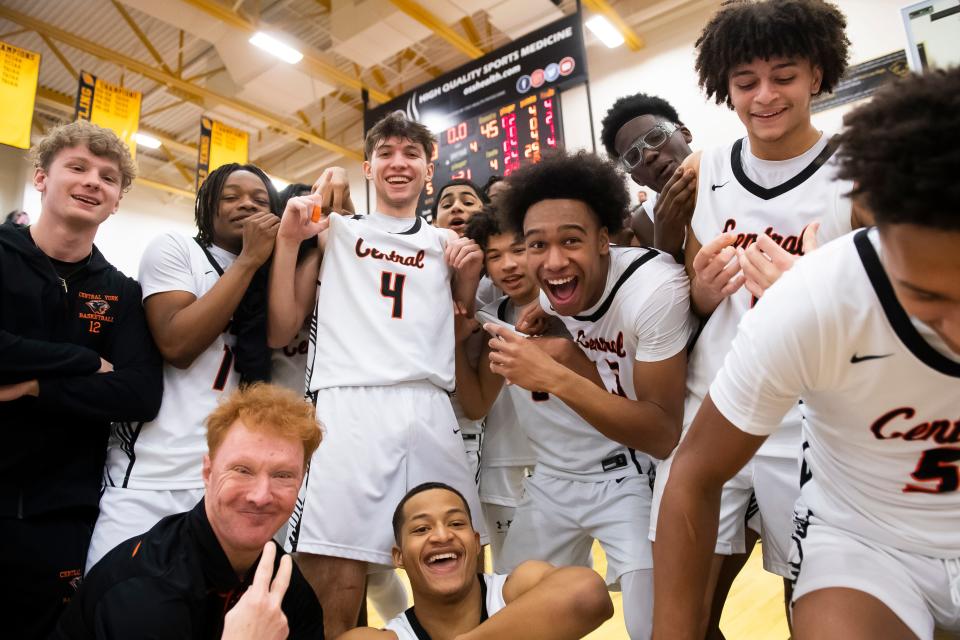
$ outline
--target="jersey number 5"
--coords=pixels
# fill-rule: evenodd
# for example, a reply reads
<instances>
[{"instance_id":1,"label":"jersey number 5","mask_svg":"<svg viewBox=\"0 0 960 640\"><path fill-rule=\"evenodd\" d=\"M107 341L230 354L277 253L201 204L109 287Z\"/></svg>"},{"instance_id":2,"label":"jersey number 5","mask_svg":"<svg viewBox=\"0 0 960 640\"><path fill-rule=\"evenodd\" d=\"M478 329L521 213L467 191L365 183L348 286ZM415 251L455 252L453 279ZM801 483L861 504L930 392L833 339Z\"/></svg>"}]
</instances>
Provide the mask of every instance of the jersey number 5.
<instances>
[{"instance_id":1,"label":"jersey number 5","mask_svg":"<svg viewBox=\"0 0 960 640\"><path fill-rule=\"evenodd\" d=\"M392 308L391 317L395 319L401 319L403 310L403 289L405 281L405 275L393 272L383 271L381 274L381 281L380 292L382 296L392 299Z\"/></svg>"},{"instance_id":2,"label":"jersey number 5","mask_svg":"<svg viewBox=\"0 0 960 640\"><path fill-rule=\"evenodd\" d=\"M945 493L957 491L960 486L960 448L950 447L927 449L921 457L915 470L910 476L915 480L927 483L935 483L931 486L923 486L908 484L904 487L903 492Z\"/></svg>"}]
</instances>

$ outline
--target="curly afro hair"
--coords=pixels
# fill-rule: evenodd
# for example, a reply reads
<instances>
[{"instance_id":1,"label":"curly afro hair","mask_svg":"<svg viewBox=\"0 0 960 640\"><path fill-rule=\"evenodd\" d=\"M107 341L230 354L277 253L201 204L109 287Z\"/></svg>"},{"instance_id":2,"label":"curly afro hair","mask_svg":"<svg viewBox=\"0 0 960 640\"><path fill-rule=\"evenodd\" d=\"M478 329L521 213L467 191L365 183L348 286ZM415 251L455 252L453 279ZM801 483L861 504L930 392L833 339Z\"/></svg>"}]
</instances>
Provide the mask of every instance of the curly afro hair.
<instances>
[{"instance_id":1,"label":"curly afro hair","mask_svg":"<svg viewBox=\"0 0 960 640\"><path fill-rule=\"evenodd\" d=\"M614 159L618 159L619 155L615 149L614 142L617 134L624 125L635 118L645 115L659 116L671 122L678 124L680 123L679 117L674 107L661 97L638 93L633 95L620 98L608 110L602 122L601 141L609 156Z\"/></svg>"},{"instance_id":2,"label":"curly afro hair","mask_svg":"<svg viewBox=\"0 0 960 640\"><path fill-rule=\"evenodd\" d=\"M479 245L482 251L486 252L488 248L490 238L507 233L514 233L514 229L508 228L495 208L486 205L481 211L471 216L466 226L464 236L473 240Z\"/></svg>"},{"instance_id":3,"label":"curly afro hair","mask_svg":"<svg viewBox=\"0 0 960 640\"><path fill-rule=\"evenodd\" d=\"M624 217L629 205L629 195L622 176L612 164L591 153L581 151L575 154L560 152L545 155L541 162L521 168L506 179L510 187L501 198L499 209L507 226L522 234L524 219L530 207L544 199L568 199L583 202L597 216L600 226L604 227L612 234L622 230Z\"/></svg>"},{"instance_id":4,"label":"curly afro hair","mask_svg":"<svg viewBox=\"0 0 960 640\"><path fill-rule=\"evenodd\" d=\"M932 72L924 76L911 75L886 87L868 102L846 115L837 154L840 178L854 181L853 196L861 196L879 224L907 223L949 231L960 231L960 183L957 179L957 170L960 165L960 67L944 72Z\"/></svg>"},{"instance_id":5,"label":"curly afro hair","mask_svg":"<svg viewBox=\"0 0 960 640\"><path fill-rule=\"evenodd\" d=\"M846 18L835 5L821 0L729 0L713 17L703 30L695 45L697 52L695 68L699 75L699 84L708 98L732 108L728 88L729 74L734 67L758 59L768 60L774 57L803 57L823 70L820 93L832 91L847 66L849 41L845 34Z\"/></svg>"}]
</instances>

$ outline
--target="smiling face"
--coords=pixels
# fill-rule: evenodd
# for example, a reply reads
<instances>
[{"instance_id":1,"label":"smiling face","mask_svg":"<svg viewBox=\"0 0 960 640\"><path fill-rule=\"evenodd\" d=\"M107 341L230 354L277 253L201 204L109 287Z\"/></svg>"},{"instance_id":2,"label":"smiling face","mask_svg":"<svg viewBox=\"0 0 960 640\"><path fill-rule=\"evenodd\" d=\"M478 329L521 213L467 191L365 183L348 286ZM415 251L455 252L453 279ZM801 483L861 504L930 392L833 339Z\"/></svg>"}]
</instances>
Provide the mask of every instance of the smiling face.
<instances>
[{"instance_id":1,"label":"smiling face","mask_svg":"<svg viewBox=\"0 0 960 640\"><path fill-rule=\"evenodd\" d=\"M757 59L733 68L729 77L728 88L731 102L740 120L744 123L753 147L772 144L787 144L797 137L807 134L812 127L810 120L810 105L813 95L819 92L823 72L805 59L776 57L768 60ZM801 149L793 155L798 155L805 149Z\"/></svg>"},{"instance_id":2,"label":"smiling face","mask_svg":"<svg viewBox=\"0 0 960 640\"><path fill-rule=\"evenodd\" d=\"M428 160L423 145L406 138L392 137L380 141L373 149L370 160L363 162L364 176L372 182L377 196L377 209L383 213L403 217L415 214L414 209L426 182L433 176L433 164Z\"/></svg>"},{"instance_id":3,"label":"smiling face","mask_svg":"<svg viewBox=\"0 0 960 640\"><path fill-rule=\"evenodd\" d=\"M493 283L511 298L516 305L524 305L530 302L537 296L538 286L527 270L526 246L522 238L517 238L513 233L505 233L489 237L484 257L486 270Z\"/></svg>"},{"instance_id":4,"label":"smiling face","mask_svg":"<svg viewBox=\"0 0 960 640\"><path fill-rule=\"evenodd\" d=\"M304 448L302 442L248 427L238 418L232 425L212 457L204 456L203 469L206 513L217 538L233 566L241 571L252 564L267 541L271 539L292 514L304 473Z\"/></svg>"},{"instance_id":5,"label":"smiling face","mask_svg":"<svg viewBox=\"0 0 960 640\"><path fill-rule=\"evenodd\" d=\"M407 572L416 599L424 596L438 598L445 601L455 601L465 597L476 583L480 545L479 534L474 531L465 504L455 493L444 489L429 489L413 496L404 505L398 546L393 549L394 563Z\"/></svg>"},{"instance_id":6,"label":"smiling face","mask_svg":"<svg viewBox=\"0 0 960 640\"><path fill-rule=\"evenodd\" d=\"M930 326L944 341L955 355L960 356L960 254L956 249L960 236L959 231L946 231L910 224L885 224L880 226L884 268L887 272L898 300L908 314Z\"/></svg>"},{"instance_id":7,"label":"smiling face","mask_svg":"<svg viewBox=\"0 0 960 640\"><path fill-rule=\"evenodd\" d=\"M527 269L547 296L552 306L559 314L567 316L574 315L596 304L602 294L606 282L609 260L609 235L606 228L600 226L598 218L585 203L577 200L549 199L538 202L529 208L524 219L524 238L526 245Z\"/></svg>"},{"instance_id":8,"label":"smiling face","mask_svg":"<svg viewBox=\"0 0 960 640\"><path fill-rule=\"evenodd\" d=\"M686 127L672 123L662 117L646 114L632 119L620 128L615 136L614 145L618 156L622 156L634 143L645 136L658 124L674 126L678 127L662 146L657 149L643 149L642 160L630 172L631 179L640 186L649 187L660 193L672 174L691 152L689 144L692 140L692 136Z\"/></svg>"},{"instance_id":9,"label":"smiling face","mask_svg":"<svg viewBox=\"0 0 960 640\"><path fill-rule=\"evenodd\" d=\"M41 193L42 215L50 214L65 223L79 227L97 226L117 210L122 193L121 186L122 177L118 161L93 154L86 145L81 144L60 150L51 161L48 169L37 168L34 175L34 187Z\"/></svg>"},{"instance_id":10,"label":"smiling face","mask_svg":"<svg viewBox=\"0 0 960 640\"><path fill-rule=\"evenodd\" d=\"M237 255L241 252L243 243L243 221L253 214L270 211L269 193L266 186L259 176L247 170L238 170L231 173L225 181L219 200L218 210L213 220L213 244Z\"/></svg>"},{"instance_id":11,"label":"smiling face","mask_svg":"<svg viewBox=\"0 0 960 640\"><path fill-rule=\"evenodd\" d=\"M482 209L483 203L474 189L467 185L451 185L442 190L438 201L437 210L436 226L453 230L462 238L466 225L472 215Z\"/></svg>"}]
</instances>

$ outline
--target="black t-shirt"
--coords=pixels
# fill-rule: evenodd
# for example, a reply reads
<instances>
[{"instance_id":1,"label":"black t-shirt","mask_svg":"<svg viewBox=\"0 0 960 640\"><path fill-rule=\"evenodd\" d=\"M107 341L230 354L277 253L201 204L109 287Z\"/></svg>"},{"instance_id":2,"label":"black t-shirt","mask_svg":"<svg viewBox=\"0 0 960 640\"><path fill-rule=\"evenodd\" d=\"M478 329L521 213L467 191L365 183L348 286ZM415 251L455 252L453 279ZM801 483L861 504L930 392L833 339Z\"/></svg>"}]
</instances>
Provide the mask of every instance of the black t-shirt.
<instances>
[{"instance_id":1,"label":"black t-shirt","mask_svg":"<svg viewBox=\"0 0 960 640\"><path fill-rule=\"evenodd\" d=\"M164 518L148 532L118 545L90 570L57 626L53 639L147 638L156 640L219 639L223 632L224 617L251 584L257 563L253 565L242 580L236 575L210 526L202 500L192 511ZM322 609L313 591L295 564L289 587L281 604L288 621L290 639L324 639ZM283 554L278 547L274 573Z\"/></svg>"}]
</instances>

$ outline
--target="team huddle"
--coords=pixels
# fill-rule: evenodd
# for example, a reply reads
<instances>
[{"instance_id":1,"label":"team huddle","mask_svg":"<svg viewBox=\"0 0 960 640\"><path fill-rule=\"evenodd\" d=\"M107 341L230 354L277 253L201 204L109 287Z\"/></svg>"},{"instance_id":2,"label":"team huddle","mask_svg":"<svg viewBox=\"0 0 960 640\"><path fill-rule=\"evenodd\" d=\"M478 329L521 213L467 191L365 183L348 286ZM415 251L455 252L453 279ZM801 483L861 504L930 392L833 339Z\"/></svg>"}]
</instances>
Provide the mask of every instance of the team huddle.
<instances>
[{"instance_id":1,"label":"team huddle","mask_svg":"<svg viewBox=\"0 0 960 640\"><path fill-rule=\"evenodd\" d=\"M812 126L810 99L835 87L847 64L846 19L823 0L729 2L712 17L696 44L696 68L705 96L735 111L745 127L725 146L692 151L693 133L665 98L639 92L616 101L605 115L601 139L608 156L559 152L484 187L459 179L437 189L432 225L416 214L420 194L433 175L434 137L426 127L394 112L366 132L363 171L377 198L373 212L356 214L344 169L330 168L312 185L293 185L280 194L257 166L228 164L211 172L196 194L196 238L169 232L149 243L136 281L115 270L93 244L98 226L114 213L136 174L129 152L113 133L85 122L59 126L31 150L43 214L33 226L0 225L0 412L10 439L0 467L4 572L18 587L3 603L14 637L113 638L571 639L584 637L614 614L608 590L622 591L625 629L631 639L716 639L729 586L760 539L765 570L783 577L785 611L795 639L901 639L960 633L960 188L960 69L904 77L849 113L835 136ZM632 209L624 175L655 195ZM364 626L366 597L386 622L382 631ZM591 569L595 541L608 559L605 579ZM409 596L393 568L405 569L413 593ZM487 543L494 572L482 573Z\"/></svg>"}]
</instances>

